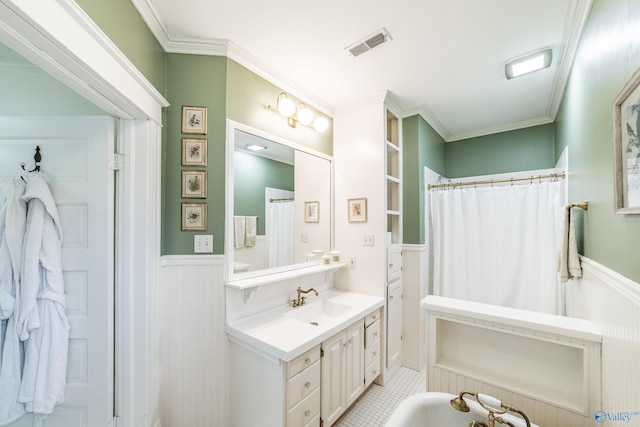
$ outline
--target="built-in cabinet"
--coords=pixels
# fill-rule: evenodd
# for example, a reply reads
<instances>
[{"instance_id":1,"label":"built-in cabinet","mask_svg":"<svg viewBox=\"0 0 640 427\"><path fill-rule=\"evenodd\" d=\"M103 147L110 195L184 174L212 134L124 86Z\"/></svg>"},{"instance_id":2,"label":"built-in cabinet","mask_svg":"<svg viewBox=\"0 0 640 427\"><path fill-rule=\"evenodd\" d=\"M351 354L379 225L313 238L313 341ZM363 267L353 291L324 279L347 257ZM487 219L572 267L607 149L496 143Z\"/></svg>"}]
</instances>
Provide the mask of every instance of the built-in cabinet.
<instances>
[{"instance_id":1,"label":"built-in cabinet","mask_svg":"<svg viewBox=\"0 0 640 427\"><path fill-rule=\"evenodd\" d=\"M334 118L334 164L336 204L335 219L335 247L339 248L349 266L336 274L336 287L385 298L385 305L380 318L381 371L375 382L384 385L402 365L402 277L403 273L402 202L402 120L399 108L392 95L387 93L383 98L377 98L336 114ZM363 221L353 221L347 208L347 201L356 198L367 198L367 218ZM389 348L393 353L387 355Z\"/></svg>"},{"instance_id":2,"label":"built-in cabinet","mask_svg":"<svg viewBox=\"0 0 640 427\"><path fill-rule=\"evenodd\" d=\"M380 310L378 310L367 316L364 321L365 329L365 333L364 350L365 354L364 359L365 370L364 377L364 385L365 389L378 377L381 372L381 329Z\"/></svg>"},{"instance_id":3,"label":"built-in cabinet","mask_svg":"<svg viewBox=\"0 0 640 427\"><path fill-rule=\"evenodd\" d=\"M396 372L400 368L402 361L402 259L402 155L401 133L400 129L401 121L389 108L385 108L385 177L386 185L385 204L386 226L385 252L386 256L386 297L387 301L386 332L386 365L389 376Z\"/></svg>"}]
</instances>

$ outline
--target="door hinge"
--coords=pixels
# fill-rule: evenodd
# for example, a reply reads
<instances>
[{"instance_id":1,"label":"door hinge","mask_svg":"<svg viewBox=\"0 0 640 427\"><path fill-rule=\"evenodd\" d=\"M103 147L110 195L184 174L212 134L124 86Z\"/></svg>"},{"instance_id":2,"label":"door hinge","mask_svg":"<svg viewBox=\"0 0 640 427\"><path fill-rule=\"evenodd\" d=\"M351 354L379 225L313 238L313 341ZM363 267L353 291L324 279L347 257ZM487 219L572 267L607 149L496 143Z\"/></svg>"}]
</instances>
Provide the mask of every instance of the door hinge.
<instances>
[{"instance_id":1,"label":"door hinge","mask_svg":"<svg viewBox=\"0 0 640 427\"><path fill-rule=\"evenodd\" d=\"M118 171L123 169L124 165L124 155L122 154L113 153L109 155L108 162L108 168L111 170Z\"/></svg>"},{"instance_id":2,"label":"door hinge","mask_svg":"<svg viewBox=\"0 0 640 427\"><path fill-rule=\"evenodd\" d=\"M323 427L324 422L322 421L324 420L320 419L320 427Z\"/></svg>"},{"instance_id":3,"label":"door hinge","mask_svg":"<svg viewBox=\"0 0 640 427\"><path fill-rule=\"evenodd\" d=\"M324 351L321 347L320 352L320 357L324 357Z\"/></svg>"}]
</instances>

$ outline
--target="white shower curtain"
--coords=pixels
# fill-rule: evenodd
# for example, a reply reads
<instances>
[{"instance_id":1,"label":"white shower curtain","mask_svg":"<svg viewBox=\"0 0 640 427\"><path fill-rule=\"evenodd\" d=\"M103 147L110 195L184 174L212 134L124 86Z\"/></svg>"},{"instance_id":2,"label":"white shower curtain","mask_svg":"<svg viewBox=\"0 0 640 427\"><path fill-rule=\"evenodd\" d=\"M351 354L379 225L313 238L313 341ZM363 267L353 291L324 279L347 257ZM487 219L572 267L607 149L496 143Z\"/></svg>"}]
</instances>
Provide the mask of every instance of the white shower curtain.
<instances>
[{"instance_id":1,"label":"white shower curtain","mask_svg":"<svg viewBox=\"0 0 640 427\"><path fill-rule=\"evenodd\" d=\"M561 214L564 201L561 181L536 182L517 185L465 187L431 190L431 210L433 225L434 263L434 294L449 297L555 314L562 313L557 274L558 250L561 221Z\"/></svg>"},{"instance_id":2,"label":"white shower curtain","mask_svg":"<svg viewBox=\"0 0 640 427\"><path fill-rule=\"evenodd\" d=\"M266 224L268 243L268 264L269 268L293 264L294 262L294 225L295 221L294 214L294 201L288 201L272 202L268 203L267 214L267 224Z\"/></svg>"}]
</instances>

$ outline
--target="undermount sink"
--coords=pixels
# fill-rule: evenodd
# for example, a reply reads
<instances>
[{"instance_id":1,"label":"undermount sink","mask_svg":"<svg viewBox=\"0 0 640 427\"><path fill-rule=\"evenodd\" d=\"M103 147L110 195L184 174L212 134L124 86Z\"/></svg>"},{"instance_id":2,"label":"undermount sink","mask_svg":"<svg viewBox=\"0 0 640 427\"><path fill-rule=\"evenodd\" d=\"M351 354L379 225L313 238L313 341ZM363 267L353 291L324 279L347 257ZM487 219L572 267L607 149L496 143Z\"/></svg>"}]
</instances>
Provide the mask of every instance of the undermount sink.
<instances>
[{"instance_id":1,"label":"undermount sink","mask_svg":"<svg viewBox=\"0 0 640 427\"><path fill-rule=\"evenodd\" d=\"M293 308L285 314L286 317L293 318L317 326L333 319L346 313L351 307L347 305L327 300L320 300L308 303L302 306Z\"/></svg>"}]
</instances>

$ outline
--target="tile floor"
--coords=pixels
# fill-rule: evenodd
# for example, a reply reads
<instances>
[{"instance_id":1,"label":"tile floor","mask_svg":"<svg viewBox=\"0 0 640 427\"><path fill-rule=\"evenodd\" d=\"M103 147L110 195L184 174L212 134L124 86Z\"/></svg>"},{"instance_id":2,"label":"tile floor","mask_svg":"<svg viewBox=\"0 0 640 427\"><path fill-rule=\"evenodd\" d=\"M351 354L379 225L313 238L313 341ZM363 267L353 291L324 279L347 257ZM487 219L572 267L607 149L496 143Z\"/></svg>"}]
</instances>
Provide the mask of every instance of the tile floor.
<instances>
[{"instance_id":1,"label":"tile floor","mask_svg":"<svg viewBox=\"0 0 640 427\"><path fill-rule=\"evenodd\" d=\"M332 427L372 427L383 426L401 401L407 397L414 394L426 391L426 377L424 369L420 372L408 368L402 367L391 379L384 387L374 384L369 388Z\"/></svg>"}]
</instances>

